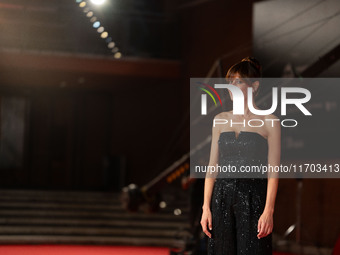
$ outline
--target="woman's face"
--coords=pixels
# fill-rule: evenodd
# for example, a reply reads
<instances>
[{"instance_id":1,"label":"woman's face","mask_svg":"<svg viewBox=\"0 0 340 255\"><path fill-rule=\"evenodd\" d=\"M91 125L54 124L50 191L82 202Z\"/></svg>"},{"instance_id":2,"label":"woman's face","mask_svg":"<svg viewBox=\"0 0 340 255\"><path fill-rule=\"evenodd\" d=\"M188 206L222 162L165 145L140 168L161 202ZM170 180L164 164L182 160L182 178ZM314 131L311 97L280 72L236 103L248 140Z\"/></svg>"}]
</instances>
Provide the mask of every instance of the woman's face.
<instances>
[{"instance_id":1,"label":"woman's face","mask_svg":"<svg viewBox=\"0 0 340 255\"><path fill-rule=\"evenodd\" d=\"M240 74L235 74L231 79L231 84L239 88L242 92L244 96L244 99L247 100L247 91L248 87L249 87L247 83L245 83L239 75ZM232 94L229 89L228 91L231 98L232 101L233 99L233 98Z\"/></svg>"}]
</instances>

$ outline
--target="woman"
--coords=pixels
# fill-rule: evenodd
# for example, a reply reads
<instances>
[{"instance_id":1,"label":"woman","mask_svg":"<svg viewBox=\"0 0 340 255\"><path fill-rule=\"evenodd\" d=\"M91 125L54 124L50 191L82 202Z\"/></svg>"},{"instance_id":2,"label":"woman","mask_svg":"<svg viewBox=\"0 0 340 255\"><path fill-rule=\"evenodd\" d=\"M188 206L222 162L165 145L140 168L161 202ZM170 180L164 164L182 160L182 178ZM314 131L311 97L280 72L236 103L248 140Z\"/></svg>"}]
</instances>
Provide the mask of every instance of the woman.
<instances>
[{"instance_id":1,"label":"woman","mask_svg":"<svg viewBox=\"0 0 340 255\"><path fill-rule=\"evenodd\" d=\"M201 224L203 231L208 237L208 255L232 255L236 254L253 255L263 255L272 254L272 236L274 207L279 179L275 176L263 178L219 178L214 177L205 178L203 210ZM255 115L248 110L247 89L251 85L253 93L253 101L259 90L259 81L249 82L249 78L258 78L262 76L260 63L255 58L247 57L229 69L226 76L227 80L242 90L244 97L244 115L233 115L233 111L218 113L215 118L230 120L234 123L248 123L248 119L262 119L264 124L262 127L252 127L240 125L229 126L225 125L217 125L212 128L212 136L209 166L232 164L239 168L246 162L256 162L273 166L280 164L281 144L281 130L279 121L264 121L268 119L279 119L274 115ZM254 102L254 109L259 109ZM231 97L232 93L228 90Z\"/></svg>"}]
</instances>

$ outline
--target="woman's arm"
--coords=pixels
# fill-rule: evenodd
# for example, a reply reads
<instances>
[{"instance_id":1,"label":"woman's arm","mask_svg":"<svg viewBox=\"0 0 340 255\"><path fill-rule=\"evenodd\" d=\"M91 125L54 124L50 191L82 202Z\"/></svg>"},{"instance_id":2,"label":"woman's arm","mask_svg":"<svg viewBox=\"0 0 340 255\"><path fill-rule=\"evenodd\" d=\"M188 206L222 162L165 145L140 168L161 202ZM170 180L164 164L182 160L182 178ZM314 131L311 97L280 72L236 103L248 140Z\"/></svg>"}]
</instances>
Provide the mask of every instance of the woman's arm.
<instances>
[{"instance_id":1,"label":"woman's arm","mask_svg":"<svg viewBox=\"0 0 340 255\"><path fill-rule=\"evenodd\" d=\"M214 173L210 173L207 171L205 180L204 189L204 198L203 207L202 205L203 212L201 220L201 224L203 232L209 237L211 238L211 234L207 229L207 225L211 231L212 227L212 220L210 208L210 205L212 193L216 177L216 172ZM212 127L212 136L211 145L210 158L208 166L216 166L218 163L218 141L220 133L220 130L218 126L214 127ZM214 118L217 118L218 114L217 116Z\"/></svg>"},{"instance_id":2,"label":"woman's arm","mask_svg":"<svg viewBox=\"0 0 340 255\"><path fill-rule=\"evenodd\" d=\"M270 131L268 133L268 166L280 166L281 156L281 129L280 122L275 122L274 127L271 127ZM268 177L267 196L266 200L265 211L268 211L272 213L274 212L274 209L276 196L278 185L279 178L278 177L278 173L272 172L274 173L268 173Z\"/></svg>"},{"instance_id":3,"label":"woman's arm","mask_svg":"<svg viewBox=\"0 0 340 255\"><path fill-rule=\"evenodd\" d=\"M278 185L279 179L277 173L271 173L270 174L268 170L268 182L267 187L266 202L264 210L259 221L258 228L258 238L264 237L272 232L273 226L273 216ZM267 122L271 125L267 127L268 131L268 166L274 167L280 165L281 155L281 130L280 121L273 121L273 127L271 122ZM271 115L270 118L273 119L279 119L275 115Z\"/></svg>"},{"instance_id":4,"label":"woman's arm","mask_svg":"<svg viewBox=\"0 0 340 255\"><path fill-rule=\"evenodd\" d=\"M220 133L219 126L217 125L216 127L212 127L212 136L211 145L210 158L208 166L214 166L216 167L218 163L218 152L219 154L218 147L218 141ZM212 192L217 173L211 173L207 172L206 175L204 189L204 198L203 209L208 208L210 209L210 204ZM218 116L214 117L217 118L217 117Z\"/></svg>"}]
</instances>

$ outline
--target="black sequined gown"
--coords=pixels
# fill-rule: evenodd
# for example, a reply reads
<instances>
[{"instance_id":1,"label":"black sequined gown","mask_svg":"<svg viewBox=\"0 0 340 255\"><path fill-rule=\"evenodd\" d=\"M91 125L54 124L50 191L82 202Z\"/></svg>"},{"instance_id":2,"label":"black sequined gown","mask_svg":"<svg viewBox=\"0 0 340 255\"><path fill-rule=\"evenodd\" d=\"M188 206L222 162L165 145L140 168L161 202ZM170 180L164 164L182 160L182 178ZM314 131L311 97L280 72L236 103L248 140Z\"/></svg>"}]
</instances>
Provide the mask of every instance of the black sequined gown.
<instances>
[{"instance_id":1,"label":"black sequined gown","mask_svg":"<svg viewBox=\"0 0 340 255\"><path fill-rule=\"evenodd\" d=\"M212 227L211 234L213 238L208 238L208 255L265 255L272 254L272 233L259 239L257 237L258 220L264 209L266 200L267 184L267 178L216 178L211 199ZM268 145L267 139L258 133L245 131L241 131L237 137L234 131L221 132L218 142L219 148L219 165L223 165L232 164L238 167L245 164L252 164L256 163L263 164L267 164Z\"/></svg>"}]
</instances>

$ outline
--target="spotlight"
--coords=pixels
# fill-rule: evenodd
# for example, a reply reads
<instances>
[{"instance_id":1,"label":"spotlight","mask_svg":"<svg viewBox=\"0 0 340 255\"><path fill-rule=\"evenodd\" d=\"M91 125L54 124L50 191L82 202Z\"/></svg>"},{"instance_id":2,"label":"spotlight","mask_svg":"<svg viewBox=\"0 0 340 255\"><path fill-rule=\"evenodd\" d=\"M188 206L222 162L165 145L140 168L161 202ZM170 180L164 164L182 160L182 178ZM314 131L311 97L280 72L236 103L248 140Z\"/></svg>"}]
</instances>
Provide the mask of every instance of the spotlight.
<instances>
[{"instance_id":1,"label":"spotlight","mask_svg":"<svg viewBox=\"0 0 340 255\"><path fill-rule=\"evenodd\" d=\"M106 2L106 0L74 0L79 6L85 14L90 20L92 24L93 28L95 28L100 35L101 38L104 39L107 44L108 49L110 49L115 59L116 58L117 59L122 57L122 55L115 43L109 35L109 34L101 24L101 23L95 15L94 17L94 11L91 11L90 7L88 7L87 2L91 1L91 3L96 5L100 5Z\"/></svg>"},{"instance_id":2,"label":"spotlight","mask_svg":"<svg viewBox=\"0 0 340 255\"><path fill-rule=\"evenodd\" d=\"M104 3L106 1L104 0L91 0L92 3L96 5L100 5Z\"/></svg>"},{"instance_id":3,"label":"spotlight","mask_svg":"<svg viewBox=\"0 0 340 255\"><path fill-rule=\"evenodd\" d=\"M108 48L112 49L115 45L115 43L114 42L110 42L109 44L108 42Z\"/></svg>"},{"instance_id":4,"label":"spotlight","mask_svg":"<svg viewBox=\"0 0 340 255\"><path fill-rule=\"evenodd\" d=\"M93 26L94 28L98 28L100 26L100 22L99 21L95 21L97 22L94 22Z\"/></svg>"},{"instance_id":5,"label":"spotlight","mask_svg":"<svg viewBox=\"0 0 340 255\"><path fill-rule=\"evenodd\" d=\"M108 33L107 32L103 32L102 34L101 32L101 38L105 39L108 35Z\"/></svg>"},{"instance_id":6,"label":"spotlight","mask_svg":"<svg viewBox=\"0 0 340 255\"><path fill-rule=\"evenodd\" d=\"M182 213L181 209L178 208L174 210L174 215L178 216L182 214Z\"/></svg>"},{"instance_id":7,"label":"spotlight","mask_svg":"<svg viewBox=\"0 0 340 255\"><path fill-rule=\"evenodd\" d=\"M119 59L117 58L121 58L121 56L122 56L120 52L118 52L114 54L114 58Z\"/></svg>"}]
</instances>

